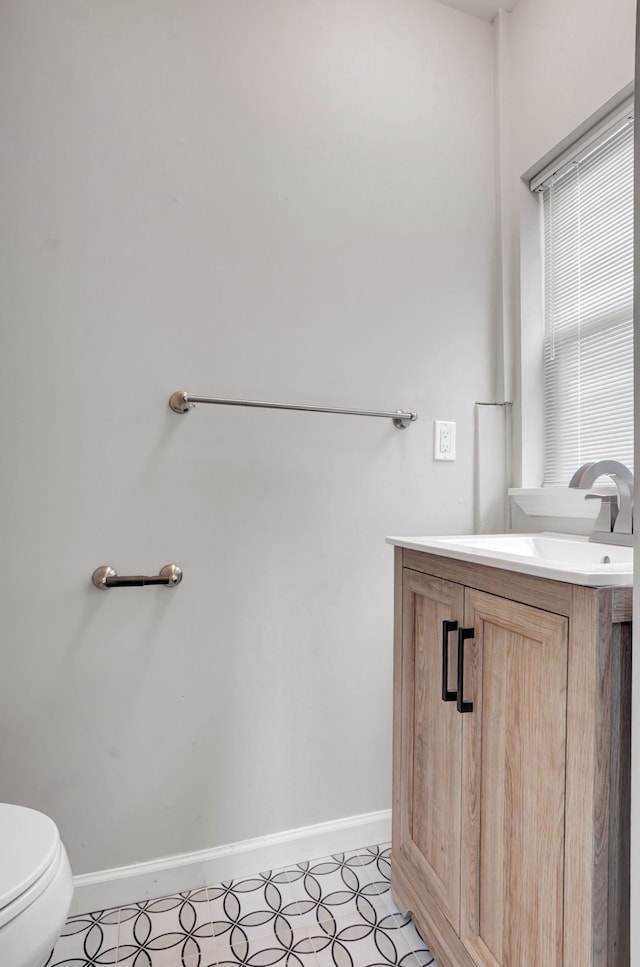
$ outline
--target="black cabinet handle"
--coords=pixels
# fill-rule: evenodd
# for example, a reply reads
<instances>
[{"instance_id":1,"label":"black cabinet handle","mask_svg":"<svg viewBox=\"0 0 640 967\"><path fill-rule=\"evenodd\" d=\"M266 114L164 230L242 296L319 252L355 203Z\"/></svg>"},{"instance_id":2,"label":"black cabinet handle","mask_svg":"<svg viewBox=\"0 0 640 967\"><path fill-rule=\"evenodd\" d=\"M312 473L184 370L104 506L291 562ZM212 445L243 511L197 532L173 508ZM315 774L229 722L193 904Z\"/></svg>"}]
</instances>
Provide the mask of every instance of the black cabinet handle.
<instances>
[{"instance_id":1,"label":"black cabinet handle","mask_svg":"<svg viewBox=\"0 0 640 967\"><path fill-rule=\"evenodd\" d=\"M448 689L448 637L451 632L458 629L458 621L443 620L442 625L442 700L448 702L457 700L457 691Z\"/></svg>"},{"instance_id":2,"label":"black cabinet handle","mask_svg":"<svg viewBox=\"0 0 640 967\"><path fill-rule=\"evenodd\" d=\"M475 633L474 628L458 628L458 650L457 673L457 710L461 713L473 712L473 703L463 701L464 687L464 644L465 640L475 638Z\"/></svg>"}]
</instances>

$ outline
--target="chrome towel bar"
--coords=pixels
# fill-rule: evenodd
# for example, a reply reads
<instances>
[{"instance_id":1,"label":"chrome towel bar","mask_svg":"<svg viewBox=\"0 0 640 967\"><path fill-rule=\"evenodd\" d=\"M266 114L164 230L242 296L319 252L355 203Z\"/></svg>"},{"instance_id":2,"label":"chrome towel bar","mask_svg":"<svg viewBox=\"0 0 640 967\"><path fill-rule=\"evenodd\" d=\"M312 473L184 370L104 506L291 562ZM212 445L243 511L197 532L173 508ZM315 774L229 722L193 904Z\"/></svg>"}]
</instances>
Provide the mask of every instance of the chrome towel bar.
<instances>
[{"instance_id":1,"label":"chrome towel bar","mask_svg":"<svg viewBox=\"0 0 640 967\"><path fill-rule=\"evenodd\" d=\"M186 414L196 403L200 403L267 408L361 416L386 418L392 420L394 426L399 429L404 429L417 420L417 413L398 410L393 412L313 406L307 405L218 398L211 398L192 395L184 391L177 391L171 395L169 402L170 407L175 413Z\"/></svg>"},{"instance_id":2,"label":"chrome towel bar","mask_svg":"<svg viewBox=\"0 0 640 967\"><path fill-rule=\"evenodd\" d=\"M139 587L151 585L161 585L169 588L174 587L181 582L183 575L181 568L175 564L168 564L161 569L158 575L152 576L137 575L133 576L118 576L116 571L110 565L98 567L93 573L92 582L96 588L103 590L116 587Z\"/></svg>"}]
</instances>

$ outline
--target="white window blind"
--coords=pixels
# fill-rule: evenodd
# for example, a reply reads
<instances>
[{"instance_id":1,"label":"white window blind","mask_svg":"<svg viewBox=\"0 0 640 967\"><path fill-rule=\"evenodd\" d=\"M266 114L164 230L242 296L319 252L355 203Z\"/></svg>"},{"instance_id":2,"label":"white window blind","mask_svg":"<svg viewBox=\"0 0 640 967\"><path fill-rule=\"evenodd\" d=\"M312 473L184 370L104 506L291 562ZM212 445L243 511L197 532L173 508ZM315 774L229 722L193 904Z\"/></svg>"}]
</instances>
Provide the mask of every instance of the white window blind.
<instances>
[{"instance_id":1,"label":"white window blind","mask_svg":"<svg viewBox=\"0 0 640 967\"><path fill-rule=\"evenodd\" d=\"M598 144L541 185L544 226L544 307L545 485L566 485L574 472L584 461L608 458L619 460L631 468L633 464L633 124L627 123L600 139Z\"/></svg>"}]
</instances>

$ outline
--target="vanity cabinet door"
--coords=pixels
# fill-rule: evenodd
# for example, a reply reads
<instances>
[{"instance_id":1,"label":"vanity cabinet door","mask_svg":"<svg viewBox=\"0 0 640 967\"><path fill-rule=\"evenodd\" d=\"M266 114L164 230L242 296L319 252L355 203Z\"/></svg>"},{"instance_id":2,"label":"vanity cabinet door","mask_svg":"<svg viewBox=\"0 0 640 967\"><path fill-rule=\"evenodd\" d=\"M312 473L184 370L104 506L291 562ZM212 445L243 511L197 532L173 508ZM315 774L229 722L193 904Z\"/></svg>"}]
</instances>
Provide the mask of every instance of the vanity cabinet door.
<instances>
[{"instance_id":1,"label":"vanity cabinet door","mask_svg":"<svg viewBox=\"0 0 640 967\"><path fill-rule=\"evenodd\" d=\"M474 637L465 642L465 700L473 703L473 710L463 716L461 904L460 937L475 962L483 967L561 966L563 962L563 902L568 622L566 618L468 588L465 592L465 625L474 629Z\"/></svg>"},{"instance_id":2,"label":"vanity cabinet door","mask_svg":"<svg viewBox=\"0 0 640 967\"><path fill-rule=\"evenodd\" d=\"M443 701L443 622L459 622L463 616L464 592L463 586L406 569L403 578L401 653L395 657L400 673L396 680L396 701L400 710L395 732L394 768L394 859L410 886L412 895L418 897L431 909L437 908L457 934L459 927L460 899L461 746L463 717L457 712L455 700ZM455 690L456 666L456 636L453 628L446 638L450 670L447 685L451 691Z\"/></svg>"}]
</instances>

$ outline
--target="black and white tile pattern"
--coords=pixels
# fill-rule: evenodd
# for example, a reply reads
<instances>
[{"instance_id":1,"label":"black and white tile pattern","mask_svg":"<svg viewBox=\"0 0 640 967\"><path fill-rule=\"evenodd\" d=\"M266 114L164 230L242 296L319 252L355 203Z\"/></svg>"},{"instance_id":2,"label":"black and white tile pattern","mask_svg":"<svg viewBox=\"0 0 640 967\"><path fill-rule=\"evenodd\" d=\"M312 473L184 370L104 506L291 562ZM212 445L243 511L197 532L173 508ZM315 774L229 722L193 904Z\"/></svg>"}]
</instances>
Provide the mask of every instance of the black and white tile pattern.
<instances>
[{"instance_id":1,"label":"black and white tile pattern","mask_svg":"<svg viewBox=\"0 0 640 967\"><path fill-rule=\"evenodd\" d=\"M105 964L130 967L322 967L439 967L411 922L395 908L390 891L390 848L376 846L227 882L196 891L71 918L45 967L100 967Z\"/></svg>"}]
</instances>

